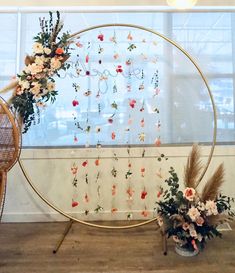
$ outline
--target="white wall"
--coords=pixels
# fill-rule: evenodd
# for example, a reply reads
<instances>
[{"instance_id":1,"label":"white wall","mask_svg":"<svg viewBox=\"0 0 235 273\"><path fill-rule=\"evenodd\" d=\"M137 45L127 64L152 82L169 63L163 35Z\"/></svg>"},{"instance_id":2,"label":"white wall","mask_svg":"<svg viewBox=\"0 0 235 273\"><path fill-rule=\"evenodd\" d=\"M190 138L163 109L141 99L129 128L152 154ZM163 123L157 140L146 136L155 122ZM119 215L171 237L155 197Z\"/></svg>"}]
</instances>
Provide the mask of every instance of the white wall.
<instances>
[{"instance_id":1,"label":"white wall","mask_svg":"<svg viewBox=\"0 0 235 273\"><path fill-rule=\"evenodd\" d=\"M93 213L90 214L89 218L85 217L82 209L71 209L70 200L72 193L71 181L72 177L69 171L70 165L73 160L82 161L76 157L82 158L86 156L91 157L95 154L90 149L74 150L65 149L67 150L23 150L21 157L28 173L39 190L57 206L80 219L89 220L102 219L109 220L126 219L128 208L122 205L126 197L124 190L116 201L117 207L122 207L115 216L110 213L110 210L106 210L98 215ZM48 221L61 220L67 219L60 215L43 202L32 189L22 174L18 164L9 173L5 208L3 218L4 222ZM164 177L161 181L156 182L155 176L156 172L160 167L165 170L164 175L167 175L165 167L173 166L176 170L179 176L182 177L184 166L191 147L163 147L159 150L169 157L169 161L165 162L160 165L151 156L156 154L156 151L152 149L146 150L146 157L150 156L143 161L142 157L132 160L132 165L138 173L140 165L144 163L146 167L146 184L150 192L155 189L156 184L163 184ZM210 166L204 180L205 183L206 177L210 176L215 169L220 163L224 162L226 173L226 181L223 187L223 192L228 195L235 197L234 176L235 178L235 146L217 146ZM110 196L111 183L110 178L107 172L111 167L106 159L101 162L100 173L101 171L101 185L106 185L102 193L103 196ZM140 215L143 206L141 199L136 198L134 217L144 220ZM117 183L123 183L125 190L127 185L120 173L122 169L124 175L126 168L126 162L124 158L125 163L120 163L117 167L120 171ZM202 158L205 163L207 160L210 147L202 147ZM104 149L100 152L101 157L112 156L113 149ZM147 209L152 211L156 195L152 195L151 200L147 200ZM112 201L111 197L101 201L106 209L111 206ZM94 202L91 207L95 206L98 198L93 188L91 194ZM93 178L96 174L96 169L91 166L88 173ZM130 151L134 155L140 155L142 150L134 149ZM119 149L119 155L125 157L125 148L121 152ZM135 186L136 192L141 189ZM149 217L150 219L153 215L151 211ZM73 157L72 161L67 158ZM48 161L44 158L50 158ZM91 187L95 186L91 183Z\"/></svg>"},{"instance_id":2,"label":"white wall","mask_svg":"<svg viewBox=\"0 0 235 273\"><path fill-rule=\"evenodd\" d=\"M4 1L6 0L1 0L0 3L1 6L119 6L117 5L124 6L132 6L134 1L128 0L98 0L100 1L94 0L69 0L65 1L61 0L21 0L23 1L16 0L12 0ZM234 1L232 0L198 0L197 6L234 6ZM166 4L166 0L160 0L156 1L150 0L135 0L134 5L139 6L137 5L146 6L150 5L157 6L165 6Z\"/></svg>"}]
</instances>

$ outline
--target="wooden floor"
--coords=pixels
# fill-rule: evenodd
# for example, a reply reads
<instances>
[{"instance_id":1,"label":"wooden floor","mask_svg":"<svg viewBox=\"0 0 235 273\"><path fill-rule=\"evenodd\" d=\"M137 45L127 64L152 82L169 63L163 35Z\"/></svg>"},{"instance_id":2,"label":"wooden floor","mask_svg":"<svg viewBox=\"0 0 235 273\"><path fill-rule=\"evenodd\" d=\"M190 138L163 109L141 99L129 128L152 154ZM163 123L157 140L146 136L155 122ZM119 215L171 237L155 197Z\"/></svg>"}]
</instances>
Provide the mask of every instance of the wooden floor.
<instances>
[{"instance_id":1,"label":"wooden floor","mask_svg":"<svg viewBox=\"0 0 235 273\"><path fill-rule=\"evenodd\" d=\"M121 273L125 272L132 273L136 272L189 273L193 272L208 273L230 273L235 272L235 230L223 232L223 239L216 238L208 243L206 249L196 257L190 258L179 257L174 251L174 246L171 240L168 241L168 256L162 256L161 239L154 223L153 224L130 230L115 231L103 230L91 228L78 224L74 224L57 254L52 253L53 249L60 238L66 225L65 223L28 223L26 224L0 224L0 273L67 273L90 272L117 272Z\"/></svg>"}]
</instances>

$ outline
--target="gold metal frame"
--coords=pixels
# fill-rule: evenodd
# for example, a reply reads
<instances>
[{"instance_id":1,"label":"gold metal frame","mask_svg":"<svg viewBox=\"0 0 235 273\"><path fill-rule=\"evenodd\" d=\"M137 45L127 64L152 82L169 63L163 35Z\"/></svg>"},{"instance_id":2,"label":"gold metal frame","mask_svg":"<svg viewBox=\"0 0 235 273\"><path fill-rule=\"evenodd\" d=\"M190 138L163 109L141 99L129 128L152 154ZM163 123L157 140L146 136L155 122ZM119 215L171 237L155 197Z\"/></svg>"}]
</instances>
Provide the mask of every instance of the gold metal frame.
<instances>
[{"instance_id":1,"label":"gold metal frame","mask_svg":"<svg viewBox=\"0 0 235 273\"><path fill-rule=\"evenodd\" d=\"M141 26L129 24L103 24L101 25L93 26L80 31L73 34L70 37L71 40L76 37L83 33L96 29L110 27L129 27L142 30L151 33L160 37L174 46L182 52L191 62L194 65L201 77L206 86L212 105L213 110L214 122L213 137L212 144L208 159L205 167L199 179L200 182L203 178L208 168L211 161L215 146L216 140L217 127L217 123L216 110L214 100L208 83L203 73L197 64L191 56L179 45L172 40L161 34L157 32L147 28ZM19 164L22 171L26 179L32 188L42 200L59 213L72 221L88 226L93 227L105 229L113 229L117 230L134 228L148 224L156 221L156 218L155 218L136 224L121 226L109 226L96 224L80 220L74 217L73 217L54 205L43 196L37 189L28 175L21 159L19 159Z\"/></svg>"}]
</instances>

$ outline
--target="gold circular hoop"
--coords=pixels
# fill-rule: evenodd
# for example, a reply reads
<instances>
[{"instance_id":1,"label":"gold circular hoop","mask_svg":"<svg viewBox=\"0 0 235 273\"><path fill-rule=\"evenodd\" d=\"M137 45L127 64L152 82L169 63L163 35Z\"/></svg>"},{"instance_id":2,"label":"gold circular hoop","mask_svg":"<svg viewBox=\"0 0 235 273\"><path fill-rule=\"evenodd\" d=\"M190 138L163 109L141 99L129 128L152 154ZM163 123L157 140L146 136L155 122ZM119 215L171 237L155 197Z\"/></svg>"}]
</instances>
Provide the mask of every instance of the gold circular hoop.
<instances>
[{"instance_id":1,"label":"gold circular hoop","mask_svg":"<svg viewBox=\"0 0 235 273\"><path fill-rule=\"evenodd\" d=\"M84 29L69 36L71 40L76 37L83 33L96 29L110 27L129 27L142 30L151 33L160 37L174 46L182 52L191 62L197 70L206 86L212 105L214 122L213 137L212 144L208 159L205 167L199 179L200 182L203 178L210 164L213 154L216 142L217 124L216 109L213 97L208 83L203 73L197 64L189 54L183 48L173 41L160 33L144 27L136 25L128 24L101 24L103 25L98 25ZM71 216L55 206L42 195L33 184L24 167L22 160L19 159L19 164L22 171L26 179L32 188L42 200L46 203L52 208L62 215L71 220L87 226L99 228L104 229L111 229L115 230L135 228L151 223L157 220L156 217L152 219L136 224L121 226L112 226L100 225L80 220Z\"/></svg>"}]
</instances>

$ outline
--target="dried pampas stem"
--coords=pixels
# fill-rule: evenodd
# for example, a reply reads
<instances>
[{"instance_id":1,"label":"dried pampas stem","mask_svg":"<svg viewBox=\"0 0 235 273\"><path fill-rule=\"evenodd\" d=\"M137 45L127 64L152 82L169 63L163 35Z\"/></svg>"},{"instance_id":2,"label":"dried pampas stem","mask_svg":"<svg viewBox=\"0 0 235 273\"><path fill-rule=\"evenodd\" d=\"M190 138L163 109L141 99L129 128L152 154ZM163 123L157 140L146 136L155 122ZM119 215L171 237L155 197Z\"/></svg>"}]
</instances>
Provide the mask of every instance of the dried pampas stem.
<instances>
[{"instance_id":1,"label":"dried pampas stem","mask_svg":"<svg viewBox=\"0 0 235 273\"><path fill-rule=\"evenodd\" d=\"M6 93L11 90L14 89L15 89L15 88L18 84L18 80L16 80L12 82L2 89L0 90L0 94L2 94Z\"/></svg>"},{"instance_id":2,"label":"dried pampas stem","mask_svg":"<svg viewBox=\"0 0 235 273\"><path fill-rule=\"evenodd\" d=\"M211 200L215 200L219 193L219 190L224 181L224 168L223 164L220 164L218 168L217 168L215 172L212 176L208 181L204 187L202 191L201 197L202 201Z\"/></svg>"},{"instance_id":3,"label":"dried pampas stem","mask_svg":"<svg viewBox=\"0 0 235 273\"><path fill-rule=\"evenodd\" d=\"M192 150L188 158L184 173L184 181L185 187L194 188L195 188L199 185L200 181L198 181L202 167L203 167L200 158L200 153L198 145L194 144L192 148Z\"/></svg>"}]
</instances>

